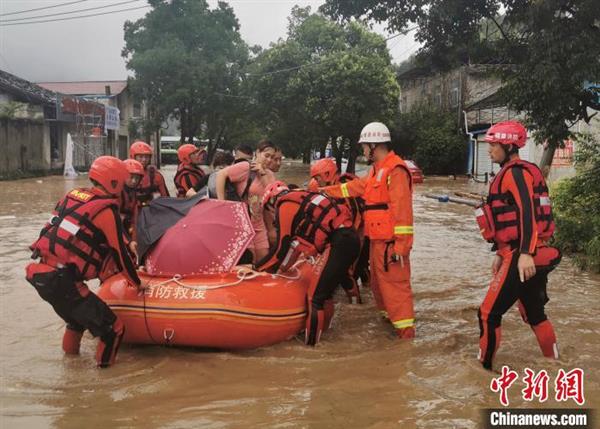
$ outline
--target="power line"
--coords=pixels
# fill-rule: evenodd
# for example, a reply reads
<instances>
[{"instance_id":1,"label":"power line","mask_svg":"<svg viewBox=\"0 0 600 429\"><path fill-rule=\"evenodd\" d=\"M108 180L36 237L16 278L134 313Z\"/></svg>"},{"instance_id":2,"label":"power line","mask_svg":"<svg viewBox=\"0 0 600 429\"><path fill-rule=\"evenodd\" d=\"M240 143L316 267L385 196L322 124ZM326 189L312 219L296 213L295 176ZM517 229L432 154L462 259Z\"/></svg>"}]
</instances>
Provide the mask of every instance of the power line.
<instances>
[{"instance_id":1,"label":"power line","mask_svg":"<svg viewBox=\"0 0 600 429\"><path fill-rule=\"evenodd\" d=\"M21 25L35 24L53 22L72 20L76 19L92 17L106 15L123 12L142 9L152 7L149 5L142 6L122 9L118 10L99 13L78 16L72 17L52 19L36 21L22 22L18 22L0 25L0 27L16 26Z\"/></svg>"},{"instance_id":2,"label":"power line","mask_svg":"<svg viewBox=\"0 0 600 429\"><path fill-rule=\"evenodd\" d=\"M95 10L108 8L122 5L136 2L141 0L128 0L117 3L89 8L57 13L42 15L34 16L23 18L17 18L4 20L0 20L0 23L21 21L25 21L32 20L40 18L45 18L49 17L66 15Z\"/></svg>"},{"instance_id":3,"label":"power line","mask_svg":"<svg viewBox=\"0 0 600 429\"><path fill-rule=\"evenodd\" d=\"M406 35L410 32L418 28L418 25L416 25L412 27L400 32L385 39L386 42L400 36L405 35Z\"/></svg>"},{"instance_id":4,"label":"power line","mask_svg":"<svg viewBox=\"0 0 600 429\"><path fill-rule=\"evenodd\" d=\"M417 42L417 43L410 46L400 53L398 56L399 57L403 56L405 54L410 51L412 56L412 54L416 48L417 49L421 47L420 43Z\"/></svg>"},{"instance_id":5,"label":"power line","mask_svg":"<svg viewBox=\"0 0 600 429\"><path fill-rule=\"evenodd\" d=\"M80 3L88 1L89 0L76 0L78 1L73 1L59 4L55 5L25 10L1 14L0 13L0 17L2 16L6 16L19 14L36 11L54 8L73 4Z\"/></svg>"}]
</instances>

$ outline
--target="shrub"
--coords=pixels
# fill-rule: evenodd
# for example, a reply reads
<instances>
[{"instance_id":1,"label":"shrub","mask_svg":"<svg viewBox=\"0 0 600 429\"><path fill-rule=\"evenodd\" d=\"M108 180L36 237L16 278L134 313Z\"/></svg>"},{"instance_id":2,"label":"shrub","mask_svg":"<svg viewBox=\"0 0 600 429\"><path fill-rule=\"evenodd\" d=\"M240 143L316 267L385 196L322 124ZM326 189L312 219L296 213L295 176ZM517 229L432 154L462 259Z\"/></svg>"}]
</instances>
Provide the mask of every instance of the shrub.
<instances>
[{"instance_id":1,"label":"shrub","mask_svg":"<svg viewBox=\"0 0 600 429\"><path fill-rule=\"evenodd\" d=\"M412 158L426 174L462 174L466 171L467 145L466 137L457 125L456 114L445 112L426 105L416 108L409 112L401 115L397 126L394 140L398 153L407 158Z\"/></svg>"},{"instance_id":2,"label":"shrub","mask_svg":"<svg viewBox=\"0 0 600 429\"><path fill-rule=\"evenodd\" d=\"M563 252L573 254L575 261L581 268L600 273L600 147L590 135L583 135L577 140L576 165L576 176L562 180L552 188L552 195L557 231L555 235L555 242Z\"/></svg>"}]
</instances>

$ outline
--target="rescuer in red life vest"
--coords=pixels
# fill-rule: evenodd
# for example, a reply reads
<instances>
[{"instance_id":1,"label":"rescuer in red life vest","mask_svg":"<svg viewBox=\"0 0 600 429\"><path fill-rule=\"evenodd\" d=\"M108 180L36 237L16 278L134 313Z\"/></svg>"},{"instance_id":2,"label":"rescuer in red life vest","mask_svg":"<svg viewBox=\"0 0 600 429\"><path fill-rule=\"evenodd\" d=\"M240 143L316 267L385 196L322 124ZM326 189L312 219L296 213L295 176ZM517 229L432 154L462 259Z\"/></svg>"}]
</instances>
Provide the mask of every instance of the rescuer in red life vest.
<instances>
[{"instance_id":1,"label":"rescuer in red life vest","mask_svg":"<svg viewBox=\"0 0 600 429\"><path fill-rule=\"evenodd\" d=\"M326 255L319 277L311 283L308 293L308 313L305 334L305 344L310 345L318 344L322 332L326 330L333 315L332 295L341 277L347 275L349 269L359 255L359 239L352 227L351 215L346 207L336 204L333 199L321 194L304 191L290 191L283 182L275 182L267 186L262 201L266 219L274 219L274 222L266 221L267 228L275 228L277 232L277 241L265 258L257 263L257 269L270 272L285 271L293 265L301 254L309 256Z\"/></svg>"},{"instance_id":2,"label":"rescuer in red life vest","mask_svg":"<svg viewBox=\"0 0 600 429\"><path fill-rule=\"evenodd\" d=\"M174 182L177 189L179 198L185 198L187 191L191 188L196 188L202 181L206 174L199 165L204 158L206 151L191 144L185 144L180 146L177 152L180 163L178 167L177 172L174 178Z\"/></svg>"},{"instance_id":3,"label":"rescuer in red life vest","mask_svg":"<svg viewBox=\"0 0 600 429\"><path fill-rule=\"evenodd\" d=\"M155 198L159 196L170 196L166 186L164 178L155 166L150 164L153 156L153 150L150 145L142 141L135 141L130 148L130 158L138 161L144 166L145 173L137 190L137 198L139 207L147 205Z\"/></svg>"},{"instance_id":4,"label":"rescuer in red life vest","mask_svg":"<svg viewBox=\"0 0 600 429\"><path fill-rule=\"evenodd\" d=\"M86 329L95 337L100 338L96 354L97 366L107 367L113 364L125 329L123 323L102 300L89 290L84 281L96 278L103 280L120 270L129 282L139 286L140 282L129 252L135 252L134 244L128 249L119 212L119 198L128 175L125 164L116 158L103 155L94 161L88 173L94 187L72 190L57 204L52 217L42 230L38 239L30 247L33 252L32 259L41 259L26 266L26 278L35 288L41 297L51 305L55 311L67 324L63 339L63 350L68 354L79 354L81 336Z\"/></svg>"},{"instance_id":5,"label":"rescuer in red life vest","mask_svg":"<svg viewBox=\"0 0 600 429\"><path fill-rule=\"evenodd\" d=\"M560 262L561 255L558 249L546 245L555 229L547 186L541 171L536 165L519 158L518 149L526 145L527 133L523 125L514 121L506 121L494 125L488 130L485 139L489 144L490 160L501 165L501 169L491 182L487 203L476 210L477 221L484 239L493 243L497 252L492 265L493 279L487 294L479 309L480 341L479 358L484 368L491 369L494 356L500 343L502 317L517 301L523 318L531 326L545 357L558 358L558 350L554 330L544 311L547 298L546 289L548 273Z\"/></svg>"},{"instance_id":6,"label":"rescuer in red life vest","mask_svg":"<svg viewBox=\"0 0 600 429\"><path fill-rule=\"evenodd\" d=\"M319 186L327 186L341 184L340 178L335 160L331 158L324 158L317 161L311 166L310 171L311 179L309 183L308 190L314 192L318 192ZM335 200L337 204L345 205L349 210L352 216L353 227L357 231L361 244L364 242L364 231L362 227L362 212L360 200L356 198L339 198ZM341 279L340 283L348 296L350 303L362 303L357 281L358 276L355 275L356 263L350 267L348 274Z\"/></svg>"},{"instance_id":7,"label":"rescuer in red life vest","mask_svg":"<svg viewBox=\"0 0 600 429\"><path fill-rule=\"evenodd\" d=\"M125 183L121 196L121 203L120 210L124 228L131 238L135 240L135 224L138 212L137 189L145 173L141 163L133 159L128 159L123 161L129 174L128 180Z\"/></svg>"},{"instance_id":8,"label":"rescuer in red life vest","mask_svg":"<svg viewBox=\"0 0 600 429\"><path fill-rule=\"evenodd\" d=\"M341 184L324 187L319 189L336 198L362 197L365 201L364 216L365 236L369 237L370 253L370 285L379 310L393 325L399 338L410 339L415 337L415 323L412 292L410 281L410 252L412 248L413 240L412 181L410 172L402 159L391 149L391 136L388 128L381 122L371 122L362 129L358 143L362 145L364 156L374 165L366 176Z\"/></svg>"}]
</instances>

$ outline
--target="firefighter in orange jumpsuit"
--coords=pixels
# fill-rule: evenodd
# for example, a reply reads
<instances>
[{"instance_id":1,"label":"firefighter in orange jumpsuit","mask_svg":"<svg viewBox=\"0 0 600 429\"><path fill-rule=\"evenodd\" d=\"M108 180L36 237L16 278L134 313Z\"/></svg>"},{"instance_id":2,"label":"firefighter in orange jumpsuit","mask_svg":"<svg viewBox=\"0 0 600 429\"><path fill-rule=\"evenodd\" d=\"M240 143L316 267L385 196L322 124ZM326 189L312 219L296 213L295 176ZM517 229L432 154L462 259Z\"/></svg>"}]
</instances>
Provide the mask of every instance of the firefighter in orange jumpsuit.
<instances>
[{"instance_id":1,"label":"firefighter in orange jumpsuit","mask_svg":"<svg viewBox=\"0 0 600 429\"><path fill-rule=\"evenodd\" d=\"M375 122L366 125L361 132L359 142L362 146L364 154L373 165L367 176L343 184L325 187L319 189L337 198L362 197L365 201L364 223L365 235L370 239L370 267L371 273L370 284L378 307L384 316L388 318L396 330L398 337L404 339L415 338L415 320L410 279L410 253L413 241L412 181L410 172L404 162L391 148L391 139L389 130L383 123Z\"/></svg>"},{"instance_id":2,"label":"firefighter in orange jumpsuit","mask_svg":"<svg viewBox=\"0 0 600 429\"><path fill-rule=\"evenodd\" d=\"M147 205L155 198L159 196L170 196L166 186L164 178L155 166L150 164L153 156L153 150L151 146L142 141L135 141L130 148L130 158L138 161L144 166L145 173L137 189L137 194L138 206L142 207Z\"/></svg>"},{"instance_id":3,"label":"firefighter in orange jumpsuit","mask_svg":"<svg viewBox=\"0 0 600 429\"><path fill-rule=\"evenodd\" d=\"M98 367L107 367L114 363L125 329L122 322L103 301L87 288L85 281L96 278L104 279L121 271L129 282L139 286L140 282L129 252L135 252L134 242L127 244L119 212L119 198L128 174L123 162L114 157L102 156L94 161L88 173L94 187L71 190L57 205L52 217L42 230L38 239L30 247L33 252L32 258L41 260L26 266L26 279L34 286L41 298L51 304L55 311L67 324L62 343L63 349L67 354L79 354L81 336L86 329L94 336L100 338L96 353L96 359Z\"/></svg>"},{"instance_id":4,"label":"firefighter in orange jumpsuit","mask_svg":"<svg viewBox=\"0 0 600 429\"><path fill-rule=\"evenodd\" d=\"M121 197L121 203L120 210L124 228L131 238L135 239L135 226L138 210L137 193L137 189L145 173L141 163L133 159L126 159L124 163L129 174L129 177L124 186Z\"/></svg>"},{"instance_id":5,"label":"firefighter in orange jumpsuit","mask_svg":"<svg viewBox=\"0 0 600 429\"><path fill-rule=\"evenodd\" d=\"M319 186L328 186L341 183L340 177L335 160L331 158L324 158L317 161L311 166L310 171L311 179L308 186L308 190L314 192L318 192ZM353 228L357 231L361 244L361 249L364 241L364 233L362 219L362 210L360 198L337 198L336 203L345 205L350 211L352 215ZM340 283L347 295L350 303L358 304L362 303L360 293L357 282L358 275L355 275L357 261L350 269L348 275L343 278Z\"/></svg>"},{"instance_id":6,"label":"firefighter in orange jumpsuit","mask_svg":"<svg viewBox=\"0 0 600 429\"><path fill-rule=\"evenodd\" d=\"M268 185L263 196L262 203L263 209L269 212L274 222L266 227L276 229L277 240L267 256L257 264L259 271L285 271L291 267L302 253L309 256L323 255L316 269L318 274L312 282L307 293L308 311L305 333L305 343L310 346L318 343L322 332L327 329L334 312L332 295L339 282L340 277L346 274L358 256L360 242L356 232L352 227L351 214L344 205L338 205L333 199L322 194L298 190L290 191L283 182L277 181Z\"/></svg>"},{"instance_id":7,"label":"firefighter in orange jumpsuit","mask_svg":"<svg viewBox=\"0 0 600 429\"><path fill-rule=\"evenodd\" d=\"M518 149L526 145L527 131L523 125L514 121L506 121L494 125L488 130L485 139L489 144L490 160L501 165L501 169L490 184L490 189L486 204L478 208L476 214L479 227L484 239L494 244L493 249L497 251L492 266L493 278L485 298L478 312L480 331L479 359L485 369L491 369L493 359L500 343L502 317L516 301L524 321L531 326L544 356L558 359L558 351L554 329L543 310L548 300L546 290L548 273L557 266L561 258L560 250L547 245L555 229L548 189L541 170L534 164L519 159Z\"/></svg>"},{"instance_id":8,"label":"firefighter in orange jumpsuit","mask_svg":"<svg viewBox=\"0 0 600 429\"><path fill-rule=\"evenodd\" d=\"M191 188L195 188L202 182L206 174L200 166L200 163L204 157L206 151L191 144L184 144L179 147L177 152L180 163L174 178L174 182L177 189L179 198L185 198L187 191Z\"/></svg>"}]
</instances>

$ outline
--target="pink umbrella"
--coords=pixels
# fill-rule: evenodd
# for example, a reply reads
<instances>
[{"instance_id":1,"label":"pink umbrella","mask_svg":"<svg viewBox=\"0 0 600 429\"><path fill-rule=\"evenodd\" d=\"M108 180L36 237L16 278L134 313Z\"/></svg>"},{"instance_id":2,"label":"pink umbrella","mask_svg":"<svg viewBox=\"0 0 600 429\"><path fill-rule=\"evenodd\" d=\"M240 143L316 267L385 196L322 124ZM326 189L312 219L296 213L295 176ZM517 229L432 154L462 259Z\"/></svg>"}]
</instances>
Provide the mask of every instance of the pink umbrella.
<instances>
[{"instance_id":1,"label":"pink umbrella","mask_svg":"<svg viewBox=\"0 0 600 429\"><path fill-rule=\"evenodd\" d=\"M224 201L208 199L199 203L165 233L155 247L146 256L146 271L152 275L178 275L186 276L198 274L210 274L230 272L237 263L255 235L249 216L247 206L241 202Z\"/></svg>"}]
</instances>

